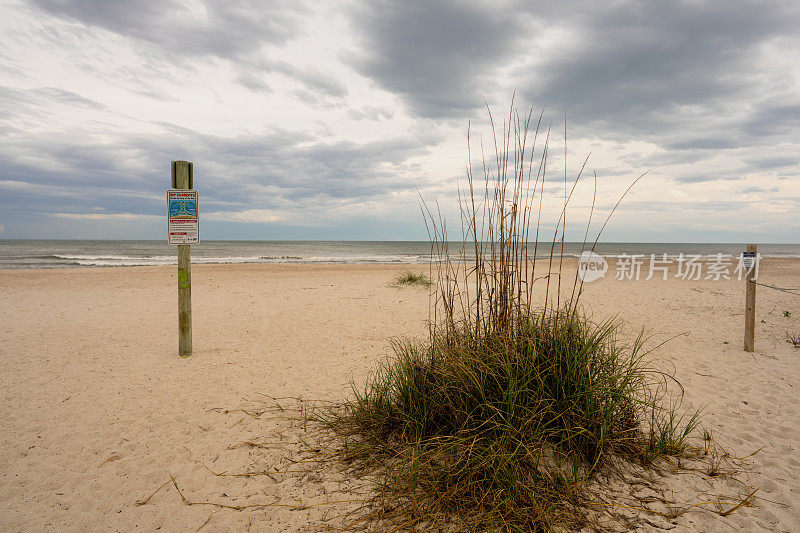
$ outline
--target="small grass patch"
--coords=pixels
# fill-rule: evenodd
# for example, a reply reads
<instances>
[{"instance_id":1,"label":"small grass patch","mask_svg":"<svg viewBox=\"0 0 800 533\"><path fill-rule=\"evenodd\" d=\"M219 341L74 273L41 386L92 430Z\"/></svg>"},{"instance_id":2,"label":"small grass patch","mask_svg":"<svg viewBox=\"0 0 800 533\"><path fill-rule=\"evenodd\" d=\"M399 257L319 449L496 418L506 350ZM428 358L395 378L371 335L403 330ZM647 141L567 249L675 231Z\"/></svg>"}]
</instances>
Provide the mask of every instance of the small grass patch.
<instances>
[{"instance_id":1,"label":"small grass patch","mask_svg":"<svg viewBox=\"0 0 800 533\"><path fill-rule=\"evenodd\" d=\"M429 276L423 273L416 273L409 271L396 277L391 284L394 286L407 286L430 287L434 284Z\"/></svg>"},{"instance_id":2,"label":"small grass patch","mask_svg":"<svg viewBox=\"0 0 800 533\"><path fill-rule=\"evenodd\" d=\"M800 334L796 334L792 335L787 332L787 342L789 343L797 349L800 349Z\"/></svg>"}]
</instances>

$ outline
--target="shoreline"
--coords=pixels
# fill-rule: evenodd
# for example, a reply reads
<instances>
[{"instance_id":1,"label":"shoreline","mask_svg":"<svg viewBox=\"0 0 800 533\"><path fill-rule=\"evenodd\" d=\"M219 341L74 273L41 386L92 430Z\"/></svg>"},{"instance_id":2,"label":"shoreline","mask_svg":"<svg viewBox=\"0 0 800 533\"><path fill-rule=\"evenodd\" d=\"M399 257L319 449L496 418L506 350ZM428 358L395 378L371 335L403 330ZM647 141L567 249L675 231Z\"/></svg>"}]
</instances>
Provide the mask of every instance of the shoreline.
<instances>
[{"instance_id":1,"label":"shoreline","mask_svg":"<svg viewBox=\"0 0 800 533\"><path fill-rule=\"evenodd\" d=\"M293 268L303 269L324 268L372 268L394 270L428 270L440 263L423 262L351 262L296 261L292 262L193 262L191 266L195 268L223 268L230 267L278 269ZM31 272L41 271L48 272L78 272L89 271L151 269L177 269L177 256L176 262L167 264L129 265L85 265L50 267L30 267L0 268L0 273ZM767 257L761 256L758 265L800 265L800 257ZM609 267L606 278L613 273L620 261L619 257L603 256ZM678 259L667 257L669 271L670 275L666 281L675 277ZM646 274L651 260L649 257L638 258L642 271ZM565 257L561 264L575 268L578 257ZM695 262L705 265L716 262L713 256L704 256ZM737 265L738 257L726 262L732 275ZM537 269L545 267L550 257L536 259ZM556 268L560 262L554 257L552 264ZM704 281L705 274L700 279L690 281ZM655 260L657 264L661 259L656 256ZM760 267L759 276L763 270ZM622 258L625 262L630 260Z\"/></svg>"},{"instance_id":2,"label":"shoreline","mask_svg":"<svg viewBox=\"0 0 800 533\"><path fill-rule=\"evenodd\" d=\"M192 247L193 264L257 263L342 264L428 264L431 259L431 243L424 241L207 241ZM160 241L11 241L0 241L0 268L43 268L104 266L143 266L176 264L176 248ZM727 243L599 243L593 251L609 260L627 255L646 259L651 257L662 258L665 253L670 260L677 260L680 256L712 258L718 254L738 259L745 246ZM760 244L759 251L762 257L800 259L800 244ZM577 258L581 252L591 250L593 245L579 242L564 242L564 260ZM528 244L528 253L538 252L538 260L548 260L552 243L543 243L538 246ZM562 252L560 242L553 252L556 257ZM462 244L450 243L455 254ZM473 248L467 244L468 256Z\"/></svg>"}]
</instances>

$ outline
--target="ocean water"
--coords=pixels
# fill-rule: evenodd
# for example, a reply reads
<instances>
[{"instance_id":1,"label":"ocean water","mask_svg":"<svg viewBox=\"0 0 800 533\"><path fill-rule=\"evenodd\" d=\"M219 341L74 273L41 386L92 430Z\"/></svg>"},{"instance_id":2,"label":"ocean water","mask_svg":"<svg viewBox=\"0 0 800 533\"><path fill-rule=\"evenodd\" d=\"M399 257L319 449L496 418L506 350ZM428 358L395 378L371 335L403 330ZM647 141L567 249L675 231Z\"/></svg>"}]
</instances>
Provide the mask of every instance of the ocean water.
<instances>
[{"instance_id":1,"label":"ocean water","mask_svg":"<svg viewBox=\"0 0 800 533\"><path fill-rule=\"evenodd\" d=\"M192 263L340 263L426 264L431 260L431 243L420 241L206 241L192 246ZM162 241L46 240L0 240L0 268L60 268L167 265L177 264L177 248ZM738 256L745 248L745 244L683 243L599 243L594 251L606 257L615 257L623 254L666 255L672 259L680 254L714 255L721 254ZM800 244L759 244L759 253L764 257L783 257L800 258ZM578 257L583 247L582 243L567 242L564 246L565 257ZM550 243L539 243L537 256L546 257L550 252ZM528 250L531 255L535 246L531 243ZM457 250L461 243L450 243ZM561 252L559 243L556 253Z\"/></svg>"}]
</instances>

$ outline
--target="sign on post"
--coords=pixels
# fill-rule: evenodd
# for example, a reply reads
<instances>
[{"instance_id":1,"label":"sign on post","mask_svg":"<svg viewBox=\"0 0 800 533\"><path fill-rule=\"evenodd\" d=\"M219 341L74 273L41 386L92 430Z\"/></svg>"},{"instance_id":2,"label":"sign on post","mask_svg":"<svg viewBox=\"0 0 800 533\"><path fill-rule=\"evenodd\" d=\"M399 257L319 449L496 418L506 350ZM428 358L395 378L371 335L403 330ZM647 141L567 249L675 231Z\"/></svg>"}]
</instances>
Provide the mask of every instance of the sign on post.
<instances>
[{"instance_id":1,"label":"sign on post","mask_svg":"<svg viewBox=\"0 0 800 533\"><path fill-rule=\"evenodd\" d=\"M756 257L756 252L746 251L742 253L742 266L744 270L748 270L752 269L755 265Z\"/></svg>"},{"instance_id":2,"label":"sign on post","mask_svg":"<svg viewBox=\"0 0 800 533\"><path fill-rule=\"evenodd\" d=\"M177 245L199 244L198 194L196 190L178 189L167 189L168 218L168 243Z\"/></svg>"}]
</instances>

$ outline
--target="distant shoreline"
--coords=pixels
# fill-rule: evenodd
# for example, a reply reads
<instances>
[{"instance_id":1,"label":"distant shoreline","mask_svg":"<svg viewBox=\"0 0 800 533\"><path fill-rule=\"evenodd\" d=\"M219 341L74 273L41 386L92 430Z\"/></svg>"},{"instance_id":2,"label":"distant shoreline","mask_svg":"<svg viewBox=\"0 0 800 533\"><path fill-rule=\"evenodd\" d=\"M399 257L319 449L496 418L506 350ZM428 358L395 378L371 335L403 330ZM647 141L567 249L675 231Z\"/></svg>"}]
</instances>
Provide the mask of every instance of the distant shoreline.
<instances>
[{"instance_id":1,"label":"distant shoreline","mask_svg":"<svg viewBox=\"0 0 800 533\"><path fill-rule=\"evenodd\" d=\"M430 263L431 247L430 242L418 241L204 241L192 247L192 263L227 264L232 263L265 264L285 263L294 264L381 264L424 265ZM161 241L107 241L1 240L0 245L0 269L38 269L95 267L168 265L176 263L177 249ZM595 252L608 259L629 255L666 257L673 260L682 255L699 255L709 257L718 254L736 257L745 249L742 244L686 243L606 243L597 244ZM800 244L759 244L759 252L764 258L777 257L800 258ZM574 258L593 246L580 242L564 242L564 258ZM532 254L535 250L538 259L549 259L552 243L530 243L527 250ZM460 251L461 243L451 242L451 250ZM561 243L557 243L554 253L560 255Z\"/></svg>"},{"instance_id":2,"label":"distant shoreline","mask_svg":"<svg viewBox=\"0 0 800 533\"><path fill-rule=\"evenodd\" d=\"M205 262L192 264L194 269L221 269L235 271L294 271L298 272L327 269L331 271L372 269L414 271L427 271L430 266L436 266L430 262L418 263L379 263L373 262L353 263L313 262L237 262L219 263ZM176 262L147 265L99 265L49 267L45 268L37 267L27 268L23 267L9 268L0 267L0 273L8 274L39 271L50 272L115 271L113 270L151 272L158 269L164 269L170 273L178 267ZM760 261L762 273L770 265L789 266L800 262L800 257L762 257ZM619 258L606 257L609 269L606 277L614 278ZM577 265L577 257L564 257L562 264L565 268L574 269ZM539 257L536 262L537 271L545 271L549 257ZM641 264L642 280L649 275L649 256ZM677 261L672 260L669 266L669 279L676 277ZM703 257L697 262L705 267L715 261L713 257ZM730 262L730 277L735 279L734 270L736 263ZM557 255L553 260L553 270L558 271L559 261ZM706 275L704 272L699 281L704 280ZM660 275L656 273L656 277L660 279Z\"/></svg>"}]
</instances>

